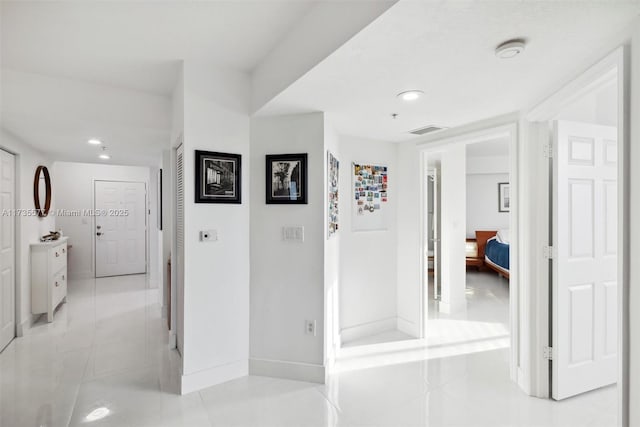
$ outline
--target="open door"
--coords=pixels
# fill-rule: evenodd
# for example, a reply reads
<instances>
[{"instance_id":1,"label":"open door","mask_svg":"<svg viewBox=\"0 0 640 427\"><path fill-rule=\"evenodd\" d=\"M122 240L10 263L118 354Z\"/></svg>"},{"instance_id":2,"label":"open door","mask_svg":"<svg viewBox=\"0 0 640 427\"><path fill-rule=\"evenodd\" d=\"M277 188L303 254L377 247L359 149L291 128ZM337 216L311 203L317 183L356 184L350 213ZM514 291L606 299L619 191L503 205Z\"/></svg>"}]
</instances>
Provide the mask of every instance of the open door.
<instances>
[{"instance_id":1,"label":"open door","mask_svg":"<svg viewBox=\"0 0 640 427\"><path fill-rule=\"evenodd\" d=\"M617 382L618 356L618 340L617 219L617 128L578 123L559 121L554 123L553 160L553 230L552 327L553 356L552 365L552 398L559 400Z\"/></svg>"}]
</instances>

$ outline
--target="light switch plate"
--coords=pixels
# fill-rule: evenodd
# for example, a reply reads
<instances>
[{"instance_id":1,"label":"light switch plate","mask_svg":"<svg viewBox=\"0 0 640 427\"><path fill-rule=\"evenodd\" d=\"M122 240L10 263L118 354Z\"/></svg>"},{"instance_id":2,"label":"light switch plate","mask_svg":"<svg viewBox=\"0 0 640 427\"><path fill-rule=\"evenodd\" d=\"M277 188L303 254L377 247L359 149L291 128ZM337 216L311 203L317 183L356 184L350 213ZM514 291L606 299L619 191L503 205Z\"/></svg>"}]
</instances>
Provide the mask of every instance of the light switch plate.
<instances>
[{"instance_id":1,"label":"light switch plate","mask_svg":"<svg viewBox=\"0 0 640 427\"><path fill-rule=\"evenodd\" d=\"M297 242L301 243L304 242L304 226L284 226L283 229L283 241Z\"/></svg>"}]
</instances>

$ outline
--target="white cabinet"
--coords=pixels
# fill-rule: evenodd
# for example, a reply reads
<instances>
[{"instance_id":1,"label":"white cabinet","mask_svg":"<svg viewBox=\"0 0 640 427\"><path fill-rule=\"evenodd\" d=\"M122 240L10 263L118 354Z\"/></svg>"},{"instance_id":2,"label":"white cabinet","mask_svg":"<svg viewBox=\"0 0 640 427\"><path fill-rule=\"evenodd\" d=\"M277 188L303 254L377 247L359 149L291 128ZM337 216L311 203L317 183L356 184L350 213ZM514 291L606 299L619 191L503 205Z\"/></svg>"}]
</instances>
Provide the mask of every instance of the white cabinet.
<instances>
[{"instance_id":1,"label":"white cabinet","mask_svg":"<svg viewBox=\"0 0 640 427\"><path fill-rule=\"evenodd\" d=\"M53 314L57 306L64 300L66 301L67 289L67 237L63 237L58 240L50 242L36 243L31 244L31 297L32 313L37 314L46 313L48 322L53 322Z\"/></svg>"}]
</instances>

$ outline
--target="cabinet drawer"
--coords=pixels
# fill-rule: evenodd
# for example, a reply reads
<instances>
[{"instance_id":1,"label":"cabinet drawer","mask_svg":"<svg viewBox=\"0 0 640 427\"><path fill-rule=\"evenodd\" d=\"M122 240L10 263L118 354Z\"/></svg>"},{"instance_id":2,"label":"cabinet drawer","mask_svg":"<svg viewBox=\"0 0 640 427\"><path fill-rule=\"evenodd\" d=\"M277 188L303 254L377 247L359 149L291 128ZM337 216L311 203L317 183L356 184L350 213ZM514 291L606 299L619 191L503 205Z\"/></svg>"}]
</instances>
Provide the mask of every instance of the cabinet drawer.
<instances>
[{"instance_id":1,"label":"cabinet drawer","mask_svg":"<svg viewBox=\"0 0 640 427\"><path fill-rule=\"evenodd\" d=\"M66 243L64 243L55 247L54 247L49 250L49 254L51 270L52 273L56 273L58 271L63 267L66 266L67 260L67 247Z\"/></svg>"},{"instance_id":2,"label":"cabinet drawer","mask_svg":"<svg viewBox=\"0 0 640 427\"><path fill-rule=\"evenodd\" d=\"M66 268L54 276L52 283L52 302L54 307L66 296L67 292L67 273Z\"/></svg>"}]
</instances>

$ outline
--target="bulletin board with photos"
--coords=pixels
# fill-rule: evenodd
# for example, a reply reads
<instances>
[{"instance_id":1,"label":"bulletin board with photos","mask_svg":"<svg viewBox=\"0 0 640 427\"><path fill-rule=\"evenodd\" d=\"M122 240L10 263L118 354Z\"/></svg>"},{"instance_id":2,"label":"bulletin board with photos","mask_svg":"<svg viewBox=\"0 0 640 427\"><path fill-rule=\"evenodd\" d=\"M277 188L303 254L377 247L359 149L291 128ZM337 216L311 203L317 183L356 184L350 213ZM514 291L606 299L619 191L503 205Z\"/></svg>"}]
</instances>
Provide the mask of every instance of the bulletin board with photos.
<instances>
[{"instance_id":1,"label":"bulletin board with photos","mask_svg":"<svg viewBox=\"0 0 640 427\"><path fill-rule=\"evenodd\" d=\"M353 204L352 227L353 231L362 231L387 230L387 225L385 215L389 198L389 191L388 170L387 166L378 165L353 163Z\"/></svg>"}]
</instances>

